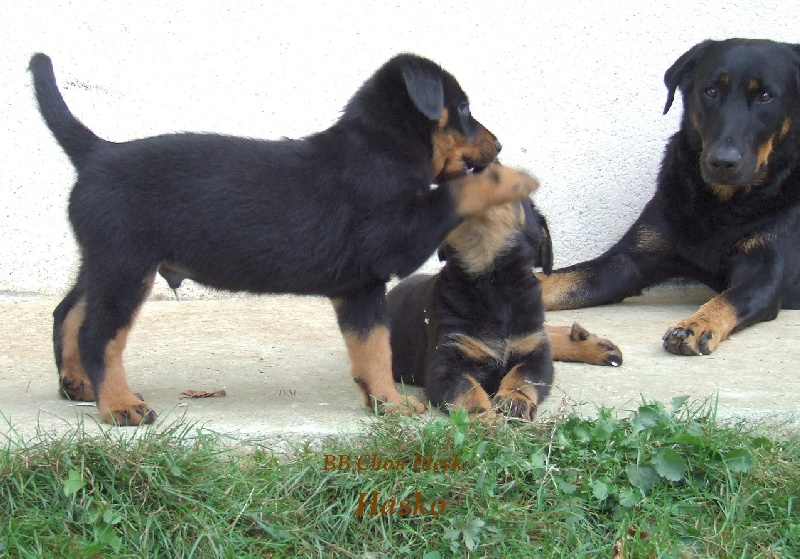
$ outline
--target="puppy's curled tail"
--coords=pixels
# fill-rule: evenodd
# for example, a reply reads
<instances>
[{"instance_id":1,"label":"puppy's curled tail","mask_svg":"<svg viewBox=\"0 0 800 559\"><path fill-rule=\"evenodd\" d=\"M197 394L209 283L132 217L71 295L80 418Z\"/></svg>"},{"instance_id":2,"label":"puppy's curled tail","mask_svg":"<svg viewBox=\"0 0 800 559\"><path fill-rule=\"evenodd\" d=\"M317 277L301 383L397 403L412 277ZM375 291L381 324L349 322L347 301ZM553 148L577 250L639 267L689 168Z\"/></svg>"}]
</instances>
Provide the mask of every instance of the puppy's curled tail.
<instances>
[{"instance_id":1,"label":"puppy's curled tail","mask_svg":"<svg viewBox=\"0 0 800 559\"><path fill-rule=\"evenodd\" d=\"M98 144L104 141L83 124L71 113L58 88L51 60L47 55L38 52L30 60L29 69L32 73L35 93L41 115L54 136L76 168L81 168L91 152Z\"/></svg>"}]
</instances>

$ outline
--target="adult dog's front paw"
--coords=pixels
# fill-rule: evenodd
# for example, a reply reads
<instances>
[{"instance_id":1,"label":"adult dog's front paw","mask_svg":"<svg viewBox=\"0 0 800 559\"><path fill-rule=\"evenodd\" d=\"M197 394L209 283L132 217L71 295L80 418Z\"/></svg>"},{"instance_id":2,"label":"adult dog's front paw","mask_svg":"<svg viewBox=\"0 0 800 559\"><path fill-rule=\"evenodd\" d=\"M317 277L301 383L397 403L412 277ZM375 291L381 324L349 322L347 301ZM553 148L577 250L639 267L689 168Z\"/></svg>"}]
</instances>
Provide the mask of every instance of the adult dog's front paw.
<instances>
[{"instance_id":1,"label":"adult dog's front paw","mask_svg":"<svg viewBox=\"0 0 800 559\"><path fill-rule=\"evenodd\" d=\"M715 350L723 338L713 323L702 319L691 318L682 320L671 326L662 338L664 350L674 354L691 356L698 355L709 355Z\"/></svg>"}]
</instances>

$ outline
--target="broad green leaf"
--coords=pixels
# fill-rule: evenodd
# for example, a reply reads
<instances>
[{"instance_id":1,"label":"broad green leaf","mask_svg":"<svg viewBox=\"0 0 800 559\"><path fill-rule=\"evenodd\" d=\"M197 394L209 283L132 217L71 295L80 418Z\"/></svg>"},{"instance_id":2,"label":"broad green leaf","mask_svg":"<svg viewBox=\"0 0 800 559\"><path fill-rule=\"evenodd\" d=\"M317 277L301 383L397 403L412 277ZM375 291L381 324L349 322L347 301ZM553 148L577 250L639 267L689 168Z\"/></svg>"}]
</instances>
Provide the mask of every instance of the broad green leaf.
<instances>
[{"instance_id":1,"label":"broad green leaf","mask_svg":"<svg viewBox=\"0 0 800 559\"><path fill-rule=\"evenodd\" d=\"M688 469L686 462L680 454L673 450L668 448L664 448L655 453L652 462L658 474L662 477L670 481L677 482L683 480L685 473Z\"/></svg>"},{"instance_id":2,"label":"broad green leaf","mask_svg":"<svg viewBox=\"0 0 800 559\"><path fill-rule=\"evenodd\" d=\"M574 494L577 490L577 485L573 484L562 479L558 477L554 477L556 483L561 492L565 494L570 495Z\"/></svg>"},{"instance_id":3,"label":"broad green leaf","mask_svg":"<svg viewBox=\"0 0 800 559\"><path fill-rule=\"evenodd\" d=\"M738 473L745 473L749 472L753 464L753 459L751 454L745 449L735 449L725 454L725 461L731 472Z\"/></svg>"},{"instance_id":4,"label":"broad green leaf","mask_svg":"<svg viewBox=\"0 0 800 559\"><path fill-rule=\"evenodd\" d=\"M620 491L619 498L620 505L625 508L632 508L638 503L639 497L635 491L630 489L627 489Z\"/></svg>"},{"instance_id":5,"label":"broad green leaf","mask_svg":"<svg viewBox=\"0 0 800 559\"><path fill-rule=\"evenodd\" d=\"M639 488L644 494L648 494L657 481L658 480L658 476L653 466L649 465L644 465L640 466L635 464L629 464L627 468L628 479L632 486Z\"/></svg>"},{"instance_id":6,"label":"broad green leaf","mask_svg":"<svg viewBox=\"0 0 800 559\"><path fill-rule=\"evenodd\" d=\"M70 470L68 474L68 479L64 481L64 494L68 497L77 493L87 485L81 473L75 470Z\"/></svg>"},{"instance_id":7,"label":"broad green leaf","mask_svg":"<svg viewBox=\"0 0 800 559\"><path fill-rule=\"evenodd\" d=\"M673 415L681 408L686 404L690 397L686 395L679 396L673 397L671 401L673 409Z\"/></svg>"},{"instance_id":8,"label":"broad green leaf","mask_svg":"<svg viewBox=\"0 0 800 559\"><path fill-rule=\"evenodd\" d=\"M591 484L592 490L592 494L597 500L602 501L608 498L610 491L609 485L607 483L597 480L599 481L595 481Z\"/></svg>"},{"instance_id":9,"label":"broad green leaf","mask_svg":"<svg viewBox=\"0 0 800 559\"><path fill-rule=\"evenodd\" d=\"M467 520L462 530L465 545L469 551L475 551L479 542L479 534L486 522L475 518Z\"/></svg>"}]
</instances>

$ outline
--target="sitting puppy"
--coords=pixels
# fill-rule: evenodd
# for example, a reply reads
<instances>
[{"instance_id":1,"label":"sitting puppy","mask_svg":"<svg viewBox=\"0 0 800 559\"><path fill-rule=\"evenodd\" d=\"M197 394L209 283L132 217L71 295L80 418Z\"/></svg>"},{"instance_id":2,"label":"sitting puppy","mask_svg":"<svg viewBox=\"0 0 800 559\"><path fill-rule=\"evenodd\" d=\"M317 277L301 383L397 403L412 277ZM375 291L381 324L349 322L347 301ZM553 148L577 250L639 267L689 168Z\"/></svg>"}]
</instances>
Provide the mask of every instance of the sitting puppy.
<instances>
[{"instance_id":1,"label":"sitting puppy","mask_svg":"<svg viewBox=\"0 0 800 559\"><path fill-rule=\"evenodd\" d=\"M591 335L577 324L570 328L544 327L544 312L539 281L531 271L538 266L549 272L552 265L551 245L546 223L530 200L494 207L467 219L447 236L439 252L447 264L435 275L416 275L400 283L388 295L394 380L424 386L429 399L434 405L462 406L470 412L492 417L498 408L517 418L533 420L538 406L549 393L553 379L553 359L619 366L622 361L621 353L614 344Z\"/></svg>"}]
</instances>

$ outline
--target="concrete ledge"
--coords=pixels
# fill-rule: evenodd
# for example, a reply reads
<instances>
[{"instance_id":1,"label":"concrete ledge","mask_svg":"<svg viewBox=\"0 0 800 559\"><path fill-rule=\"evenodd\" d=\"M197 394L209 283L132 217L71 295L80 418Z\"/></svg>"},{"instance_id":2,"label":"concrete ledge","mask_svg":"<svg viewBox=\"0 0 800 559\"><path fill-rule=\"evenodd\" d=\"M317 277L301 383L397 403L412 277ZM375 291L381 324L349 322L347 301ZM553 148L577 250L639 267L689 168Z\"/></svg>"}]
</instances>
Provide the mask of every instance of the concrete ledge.
<instances>
[{"instance_id":1,"label":"concrete ledge","mask_svg":"<svg viewBox=\"0 0 800 559\"><path fill-rule=\"evenodd\" d=\"M126 362L130 384L160 413L160 421L169 422L181 417L213 430L238 436L276 438L309 437L358 432L368 418L357 390L350 378L348 360L329 301L323 299L282 296L194 301L149 301L144 307L129 340ZM797 386L800 379L800 347L795 342L800 321L800 311L782 311L777 319L737 334L710 357L679 357L661 350L661 337L670 323L691 314L711 293L705 290L676 287L655 291L614 306L548 313L548 323L566 325L577 319L586 328L614 341L623 349L624 365L618 368L556 363L556 386L542 413L552 413L564 402L577 403L589 413L604 404L620 411L636 408L643 397L668 403L673 396L687 395L696 400L719 395L719 416L770 419L799 426ZM55 432L71 430L83 419L87 430L99 429L94 406L81 406L59 398L51 345L52 311L59 300L52 298L6 296L0 299L0 410L0 436L28 437L40 429ZM182 390L213 391L224 388L228 396L202 399L181 398Z\"/></svg>"}]
</instances>

